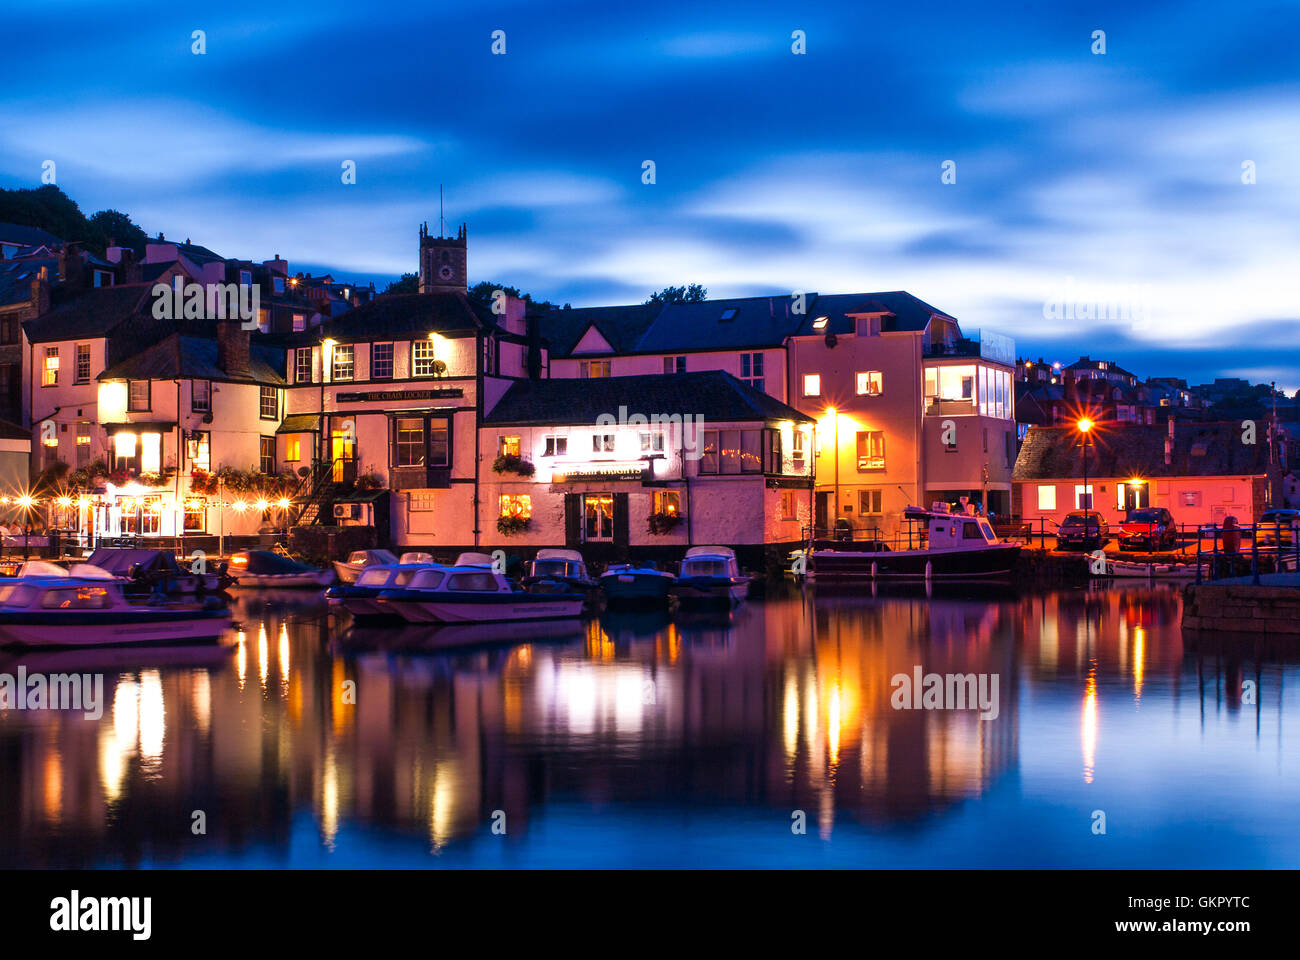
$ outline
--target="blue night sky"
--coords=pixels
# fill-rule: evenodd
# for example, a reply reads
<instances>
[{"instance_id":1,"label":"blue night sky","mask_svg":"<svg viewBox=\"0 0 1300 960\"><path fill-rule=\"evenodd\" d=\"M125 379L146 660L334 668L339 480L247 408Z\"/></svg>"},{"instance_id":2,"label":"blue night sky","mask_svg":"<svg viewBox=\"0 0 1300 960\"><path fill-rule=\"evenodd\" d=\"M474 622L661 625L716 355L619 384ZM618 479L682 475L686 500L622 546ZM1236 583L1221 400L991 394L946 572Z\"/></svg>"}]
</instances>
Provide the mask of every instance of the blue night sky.
<instances>
[{"instance_id":1,"label":"blue night sky","mask_svg":"<svg viewBox=\"0 0 1300 960\"><path fill-rule=\"evenodd\" d=\"M42 160L56 160L59 185L89 213L107 206L125 211L149 231L202 243L229 257L288 257L293 268L382 283L416 267L417 223L437 224L439 183L446 184L448 222L469 224L471 279L513 284L539 298L582 305L638 301L664 285L700 282L715 296L905 289L958 317L967 331L986 328L1014 336L1023 354L1069 361L1084 353L1118 360L1141 375L1240 376L1300 388L1300 191L1300 8L1274 3L913 4L516 2L430 5L336 2L196 5L48 0L8 11L0 121L0 186L39 186ZM1061 298L1071 277L1079 299L1130 304L1135 316L1101 322L1044 317L1044 302ZM791 31L806 31L807 54L791 54ZM193 29L206 30L206 55L191 54ZM357 162L357 184L341 184L342 161ZM506 31L506 55L491 54L491 32ZM1091 53L1093 30L1106 31L1106 55ZM956 184L940 183L944 160L956 162ZM655 161L657 183L642 184L642 161ZM1253 161L1257 183L1243 185L1242 162Z\"/></svg>"}]
</instances>

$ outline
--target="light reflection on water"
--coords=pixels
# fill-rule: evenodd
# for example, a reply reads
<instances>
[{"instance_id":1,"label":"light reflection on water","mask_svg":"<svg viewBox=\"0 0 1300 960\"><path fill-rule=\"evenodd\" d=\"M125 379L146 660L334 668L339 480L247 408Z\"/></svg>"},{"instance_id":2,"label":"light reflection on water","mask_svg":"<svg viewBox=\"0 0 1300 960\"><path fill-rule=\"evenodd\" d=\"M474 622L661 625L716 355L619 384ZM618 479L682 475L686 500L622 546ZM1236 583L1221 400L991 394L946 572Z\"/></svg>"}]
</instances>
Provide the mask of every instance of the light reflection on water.
<instances>
[{"instance_id":1,"label":"light reflection on water","mask_svg":"<svg viewBox=\"0 0 1300 960\"><path fill-rule=\"evenodd\" d=\"M244 627L220 646L125 652L36 654L0 659L0 672L103 671L107 704L98 722L70 713L0 711L0 865L373 866L1295 866L1300 864L1300 826L1291 814L1300 780L1296 653L1185 644L1174 589L1131 587L1019 597L978 588L963 594L774 591L727 614L627 614L568 624L494 629L491 646L437 650L424 628L345 628L309 594L243 595L237 613ZM891 678L919 666L927 673L998 674L998 718L972 711L893 709ZM208 834L196 837L190 829L194 810L205 812ZM1106 812L1107 834L1091 832L1096 810Z\"/></svg>"}]
</instances>

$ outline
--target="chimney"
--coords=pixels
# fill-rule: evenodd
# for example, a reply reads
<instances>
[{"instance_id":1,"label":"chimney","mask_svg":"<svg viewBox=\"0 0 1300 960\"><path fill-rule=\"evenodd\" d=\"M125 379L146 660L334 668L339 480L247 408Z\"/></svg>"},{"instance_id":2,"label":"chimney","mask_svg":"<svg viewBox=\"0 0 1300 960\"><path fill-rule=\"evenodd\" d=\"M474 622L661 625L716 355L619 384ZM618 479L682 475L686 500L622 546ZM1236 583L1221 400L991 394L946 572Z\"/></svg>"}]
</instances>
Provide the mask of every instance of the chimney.
<instances>
[{"instance_id":1,"label":"chimney","mask_svg":"<svg viewBox=\"0 0 1300 960\"><path fill-rule=\"evenodd\" d=\"M270 272L286 278L288 277L289 266L288 261L281 259L277 253L272 260L263 261L263 266Z\"/></svg>"},{"instance_id":2,"label":"chimney","mask_svg":"<svg viewBox=\"0 0 1300 960\"><path fill-rule=\"evenodd\" d=\"M80 254L76 242L68 242L63 245L58 254L59 278L67 292L78 292L86 287L86 278L85 263Z\"/></svg>"},{"instance_id":3,"label":"chimney","mask_svg":"<svg viewBox=\"0 0 1300 960\"><path fill-rule=\"evenodd\" d=\"M40 316L48 312L50 308L50 286L47 266L40 266L38 274L31 280L31 302L34 316Z\"/></svg>"},{"instance_id":4,"label":"chimney","mask_svg":"<svg viewBox=\"0 0 1300 960\"><path fill-rule=\"evenodd\" d=\"M218 366L232 377L251 377L250 352L250 331L244 328L238 318L217 320L216 330Z\"/></svg>"}]
</instances>

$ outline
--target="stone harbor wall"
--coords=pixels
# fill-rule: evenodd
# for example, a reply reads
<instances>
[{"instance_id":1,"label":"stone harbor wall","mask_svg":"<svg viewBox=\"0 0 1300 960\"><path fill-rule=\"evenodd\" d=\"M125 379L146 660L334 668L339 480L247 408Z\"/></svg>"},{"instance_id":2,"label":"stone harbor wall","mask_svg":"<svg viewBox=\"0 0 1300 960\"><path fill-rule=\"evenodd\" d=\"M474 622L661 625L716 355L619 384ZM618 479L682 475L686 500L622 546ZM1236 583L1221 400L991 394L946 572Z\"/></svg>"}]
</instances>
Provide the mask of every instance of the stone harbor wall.
<instances>
[{"instance_id":1,"label":"stone harbor wall","mask_svg":"<svg viewBox=\"0 0 1300 960\"><path fill-rule=\"evenodd\" d=\"M1182 626L1189 629L1256 633L1290 634L1300 638L1300 589L1292 586L1257 586L1245 584L1203 584L1187 586L1184 595Z\"/></svg>"}]
</instances>

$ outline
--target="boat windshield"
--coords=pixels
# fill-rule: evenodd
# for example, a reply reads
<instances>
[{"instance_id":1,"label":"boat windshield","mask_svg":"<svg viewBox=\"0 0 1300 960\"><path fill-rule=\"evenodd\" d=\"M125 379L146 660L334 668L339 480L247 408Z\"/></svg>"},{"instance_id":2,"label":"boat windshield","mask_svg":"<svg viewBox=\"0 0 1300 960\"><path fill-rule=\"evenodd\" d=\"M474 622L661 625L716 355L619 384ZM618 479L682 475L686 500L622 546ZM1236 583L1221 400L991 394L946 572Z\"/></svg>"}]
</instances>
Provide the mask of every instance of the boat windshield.
<instances>
[{"instance_id":1,"label":"boat windshield","mask_svg":"<svg viewBox=\"0 0 1300 960\"><path fill-rule=\"evenodd\" d=\"M476 572L472 573L463 573L452 575L448 580L448 590L477 591L497 591L498 585L495 578L491 573L483 572Z\"/></svg>"},{"instance_id":2,"label":"boat windshield","mask_svg":"<svg viewBox=\"0 0 1300 960\"><path fill-rule=\"evenodd\" d=\"M359 586L376 586L386 584L392 571L385 568L373 568L363 571L357 582Z\"/></svg>"},{"instance_id":3,"label":"boat windshield","mask_svg":"<svg viewBox=\"0 0 1300 960\"><path fill-rule=\"evenodd\" d=\"M684 562L684 573L689 576L725 577L729 575L726 562L722 560L707 559L709 560L692 559Z\"/></svg>"},{"instance_id":4,"label":"boat windshield","mask_svg":"<svg viewBox=\"0 0 1300 960\"><path fill-rule=\"evenodd\" d=\"M0 605L5 605L17 607L25 607L30 604L35 593L34 587L24 584L6 584L0 587Z\"/></svg>"},{"instance_id":5,"label":"boat windshield","mask_svg":"<svg viewBox=\"0 0 1300 960\"><path fill-rule=\"evenodd\" d=\"M558 560L540 560L534 562L532 572L534 576L577 576L576 571L571 570L572 565L568 561Z\"/></svg>"},{"instance_id":6,"label":"boat windshield","mask_svg":"<svg viewBox=\"0 0 1300 960\"><path fill-rule=\"evenodd\" d=\"M45 609L106 609L112 604L107 588L96 586L79 586L77 587L53 589L47 590L41 599L41 607Z\"/></svg>"},{"instance_id":7,"label":"boat windshield","mask_svg":"<svg viewBox=\"0 0 1300 960\"><path fill-rule=\"evenodd\" d=\"M433 589L437 588L442 582L444 578L444 572L436 569L427 569L419 571L412 575L409 581L410 586L414 588Z\"/></svg>"}]
</instances>

